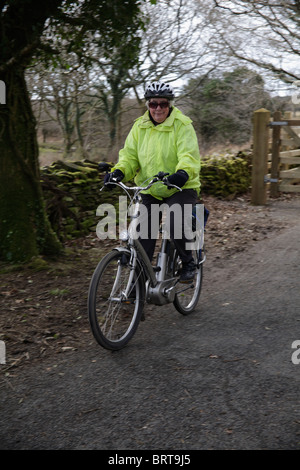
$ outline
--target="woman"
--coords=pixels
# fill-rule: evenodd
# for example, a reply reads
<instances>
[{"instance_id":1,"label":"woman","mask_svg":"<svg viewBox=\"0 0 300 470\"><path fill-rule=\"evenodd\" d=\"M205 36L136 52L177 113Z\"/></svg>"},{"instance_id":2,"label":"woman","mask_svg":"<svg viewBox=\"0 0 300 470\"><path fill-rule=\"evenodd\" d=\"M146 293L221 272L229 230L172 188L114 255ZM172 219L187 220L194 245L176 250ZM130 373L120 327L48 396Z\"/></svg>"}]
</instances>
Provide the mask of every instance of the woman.
<instances>
[{"instance_id":1,"label":"woman","mask_svg":"<svg viewBox=\"0 0 300 470\"><path fill-rule=\"evenodd\" d=\"M169 173L166 185L156 184L141 194L143 203L148 208L148 227L151 228L151 208L160 203L165 203L169 206L179 204L183 212L185 204L195 205L200 188L200 156L197 138L191 120L173 105L174 93L170 85L162 82L154 82L147 86L145 93L146 104L148 109L145 114L136 120L125 142L124 148L119 152L119 160L110 173L106 177L105 182L109 182L112 177L117 178L126 182L134 178L137 185L141 185L159 172ZM184 221L183 217L175 223L181 223L181 232L183 236L179 238L174 237L175 231L174 227L175 221L171 220L170 234L181 257L183 267L180 278L180 282L191 282L195 273L195 267L192 256L191 251L186 250L186 239L184 235ZM140 240L151 261L154 253L156 239L149 237ZM168 184L180 187L182 191L172 187Z\"/></svg>"}]
</instances>

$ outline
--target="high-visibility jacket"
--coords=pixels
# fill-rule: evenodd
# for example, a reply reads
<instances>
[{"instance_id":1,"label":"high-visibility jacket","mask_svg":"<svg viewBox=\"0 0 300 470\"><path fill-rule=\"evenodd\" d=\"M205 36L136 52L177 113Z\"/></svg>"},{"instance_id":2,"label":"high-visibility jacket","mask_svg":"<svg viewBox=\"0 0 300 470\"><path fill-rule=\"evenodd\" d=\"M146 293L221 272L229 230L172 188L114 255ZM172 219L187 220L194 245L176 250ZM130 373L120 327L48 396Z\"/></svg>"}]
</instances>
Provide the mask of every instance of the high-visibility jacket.
<instances>
[{"instance_id":1,"label":"high-visibility jacket","mask_svg":"<svg viewBox=\"0 0 300 470\"><path fill-rule=\"evenodd\" d=\"M119 151L119 160L112 170L119 169L125 174L124 182L131 180L134 177L135 184L139 186L146 186L147 182L160 171L169 173L170 175L181 169L186 171L189 177L182 189L195 189L199 195L200 185L200 155L197 137L190 118L186 116L177 108L174 106L172 112L164 122L155 126L151 120L148 111L142 116L136 119L125 141L124 148ZM178 190L175 189L169 190L165 184L157 183L143 193L148 193L159 199L170 196Z\"/></svg>"}]
</instances>

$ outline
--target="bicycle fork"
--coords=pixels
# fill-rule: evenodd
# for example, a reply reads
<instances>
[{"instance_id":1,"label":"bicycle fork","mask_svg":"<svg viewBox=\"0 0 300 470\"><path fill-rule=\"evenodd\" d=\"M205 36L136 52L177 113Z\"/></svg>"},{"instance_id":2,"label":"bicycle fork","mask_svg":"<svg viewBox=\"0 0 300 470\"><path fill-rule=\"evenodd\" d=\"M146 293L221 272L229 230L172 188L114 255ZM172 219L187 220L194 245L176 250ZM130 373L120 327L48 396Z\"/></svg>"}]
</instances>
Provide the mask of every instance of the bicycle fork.
<instances>
[{"instance_id":1,"label":"bicycle fork","mask_svg":"<svg viewBox=\"0 0 300 470\"><path fill-rule=\"evenodd\" d=\"M128 301L129 296L132 291L136 286L137 282L137 277L135 280L134 278L136 270L137 259L137 255L136 250L132 249L130 252L130 259L128 264L128 259L129 253L122 253L121 259L118 262L118 266L113 286L111 292L110 297L110 301L119 303ZM124 290L122 287L120 291L120 286L122 286L122 271L129 265L130 270L127 282Z\"/></svg>"}]
</instances>

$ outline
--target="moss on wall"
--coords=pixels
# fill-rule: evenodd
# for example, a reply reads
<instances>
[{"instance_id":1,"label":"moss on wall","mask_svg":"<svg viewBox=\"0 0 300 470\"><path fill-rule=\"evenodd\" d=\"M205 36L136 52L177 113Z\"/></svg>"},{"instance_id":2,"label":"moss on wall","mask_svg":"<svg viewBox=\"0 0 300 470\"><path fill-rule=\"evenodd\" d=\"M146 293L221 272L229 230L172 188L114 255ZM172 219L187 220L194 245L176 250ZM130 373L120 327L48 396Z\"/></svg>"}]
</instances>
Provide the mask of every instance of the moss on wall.
<instances>
[{"instance_id":1,"label":"moss on wall","mask_svg":"<svg viewBox=\"0 0 300 470\"><path fill-rule=\"evenodd\" d=\"M119 196L125 196L124 192L117 188L112 191L100 190L103 185L104 174L99 172L97 163L84 160L76 162L66 162L58 161L41 169L41 179L47 213L53 229L62 241L86 235L96 230L96 225L100 219L96 214L97 207L101 204L108 203L113 205L116 209L116 218L118 222L118 208ZM203 195L207 194L222 198L233 197L238 194L248 191L251 183L251 155L240 152L236 155L214 155L202 157L201 178L201 190Z\"/></svg>"},{"instance_id":2,"label":"moss on wall","mask_svg":"<svg viewBox=\"0 0 300 470\"><path fill-rule=\"evenodd\" d=\"M249 190L251 183L251 154L240 152L236 155L213 155L202 157L201 174L201 181L202 193L211 195L222 198L233 197Z\"/></svg>"},{"instance_id":3,"label":"moss on wall","mask_svg":"<svg viewBox=\"0 0 300 470\"><path fill-rule=\"evenodd\" d=\"M118 216L118 196L123 195L121 190L117 189L110 191L104 190L100 192L103 182L104 174L98 171L98 164L86 160L73 163L58 161L49 166L41 168L41 179L47 213L52 226L54 230L62 241L86 235L92 231L95 231L99 219L96 215L97 208L100 204L107 203L114 205Z\"/></svg>"}]
</instances>

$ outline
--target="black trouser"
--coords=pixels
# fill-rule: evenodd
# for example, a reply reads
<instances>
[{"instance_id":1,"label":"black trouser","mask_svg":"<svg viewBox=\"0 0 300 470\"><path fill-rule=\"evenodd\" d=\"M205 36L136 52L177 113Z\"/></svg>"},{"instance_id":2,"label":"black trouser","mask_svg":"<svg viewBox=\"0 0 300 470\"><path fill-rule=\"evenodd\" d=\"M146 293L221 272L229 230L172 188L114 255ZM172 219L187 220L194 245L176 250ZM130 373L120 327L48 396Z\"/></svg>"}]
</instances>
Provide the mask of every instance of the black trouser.
<instances>
[{"instance_id":1,"label":"black trouser","mask_svg":"<svg viewBox=\"0 0 300 470\"><path fill-rule=\"evenodd\" d=\"M181 258L182 262L186 263L192 260L192 252L186 249L186 243L190 241L185 237L184 222L184 207L186 204L194 206L197 201L197 192L192 189L188 189L179 191L169 197L163 199L163 202L148 194L141 194L143 205L147 208L148 226L148 233L141 236L140 241L151 261L154 253L157 235L151 237L152 218L154 210L154 204L156 210L159 204L160 206L164 203L170 207L170 225L168 229L171 239L173 240ZM180 212L182 215L181 220L175 220L178 211L172 211L172 205L176 204L180 205L181 210Z\"/></svg>"}]
</instances>

